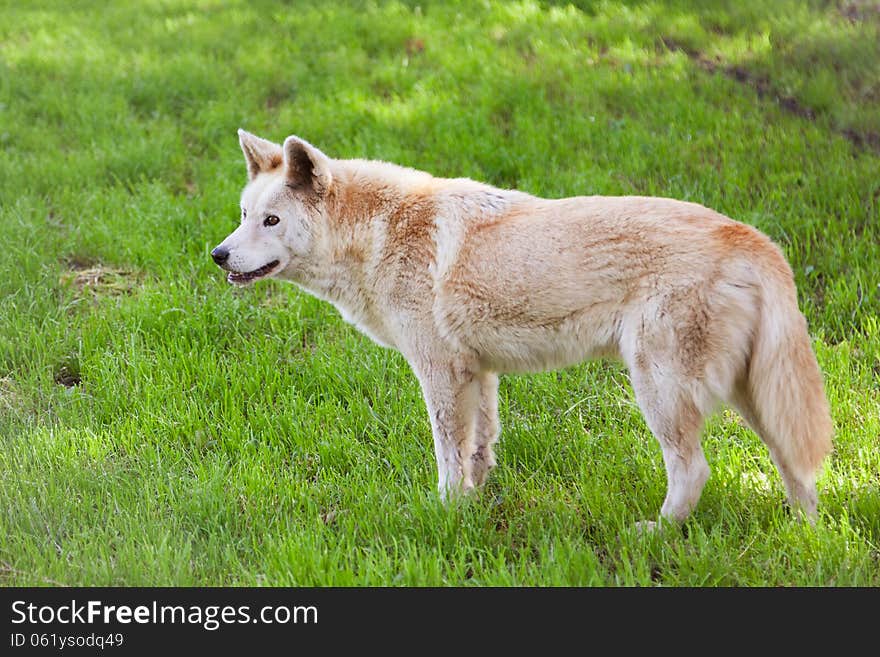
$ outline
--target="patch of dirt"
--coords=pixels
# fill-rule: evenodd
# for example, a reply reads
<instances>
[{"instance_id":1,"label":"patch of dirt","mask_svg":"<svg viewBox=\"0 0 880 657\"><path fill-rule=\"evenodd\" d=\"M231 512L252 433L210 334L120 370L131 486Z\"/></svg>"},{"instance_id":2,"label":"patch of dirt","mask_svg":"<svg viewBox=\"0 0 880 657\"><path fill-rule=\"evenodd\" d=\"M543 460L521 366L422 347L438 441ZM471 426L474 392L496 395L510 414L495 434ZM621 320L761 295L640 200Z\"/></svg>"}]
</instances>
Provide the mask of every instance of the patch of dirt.
<instances>
[{"instance_id":1,"label":"patch of dirt","mask_svg":"<svg viewBox=\"0 0 880 657\"><path fill-rule=\"evenodd\" d=\"M140 277L137 273L124 269L106 266L89 259L74 256L64 260L68 270L62 273L61 282L65 285L73 285L77 292L77 297L90 296L116 296L130 293L139 282Z\"/></svg>"},{"instance_id":2,"label":"patch of dirt","mask_svg":"<svg viewBox=\"0 0 880 657\"><path fill-rule=\"evenodd\" d=\"M817 117L815 110L801 102L798 98L785 94L774 88L771 78L739 65L727 65L716 59L711 59L702 52L668 37L661 37L660 42L669 51L683 52L702 69L709 73L719 72L740 83L750 86L760 98L773 100L785 111L813 122ZM848 140L855 148L880 153L880 134L869 131L862 131L838 126L834 128L836 132ZM880 8L880 0L875 3Z\"/></svg>"},{"instance_id":3,"label":"patch of dirt","mask_svg":"<svg viewBox=\"0 0 880 657\"><path fill-rule=\"evenodd\" d=\"M67 364L62 364L55 373L53 379L56 384L69 388L77 386L83 382L77 368Z\"/></svg>"},{"instance_id":4,"label":"patch of dirt","mask_svg":"<svg viewBox=\"0 0 880 657\"><path fill-rule=\"evenodd\" d=\"M857 147L864 150L871 150L880 153L880 133L872 132L866 132L862 133L850 128L845 128L840 133Z\"/></svg>"},{"instance_id":5,"label":"patch of dirt","mask_svg":"<svg viewBox=\"0 0 880 657\"><path fill-rule=\"evenodd\" d=\"M839 13L852 22L864 21L873 19L880 20L880 0L845 0L839 4Z\"/></svg>"},{"instance_id":6,"label":"patch of dirt","mask_svg":"<svg viewBox=\"0 0 880 657\"><path fill-rule=\"evenodd\" d=\"M779 93L773 89L771 81L765 76L756 73L741 66L726 66L721 69L727 76L754 89L761 99L769 97L774 100L784 109L788 112L809 120L815 120L816 116L813 109L803 104L795 97ZM699 62L704 69L710 72L718 71L718 66L713 62L707 60Z\"/></svg>"}]
</instances>

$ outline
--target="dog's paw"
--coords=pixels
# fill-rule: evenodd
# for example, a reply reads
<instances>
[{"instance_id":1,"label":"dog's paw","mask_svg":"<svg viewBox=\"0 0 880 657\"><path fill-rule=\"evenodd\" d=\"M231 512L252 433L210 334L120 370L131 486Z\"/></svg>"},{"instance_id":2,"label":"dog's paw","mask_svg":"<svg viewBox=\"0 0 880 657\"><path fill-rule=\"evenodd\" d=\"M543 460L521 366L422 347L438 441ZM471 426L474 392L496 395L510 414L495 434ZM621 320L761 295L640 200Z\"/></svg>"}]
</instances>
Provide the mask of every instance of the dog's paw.
<instances>
[{"instance_id":1,"label":"dog's paw","mask_svg":"<svg viewBox=\"0 0 880 657\"><path fill-rule=\"evenodd\" d=\"M438 487L438 492L441 502L447 506L465 501L471 497L475 488L472 481L469 479L458 483L459 485Z\"/></svg>"},{"instance_id":2,"label":"dog's paw","mask_svg":"<svg viewBox=\"0 0 880 657\"><path fill-rule=\"evenodd\" d=\"M634 524L634 528L637 534L651 534L657 531L661 528L661 523L657 521L642 520L644 521L639 521Z\"/></svg>"},{"instance_id":3,"label":"dog's paw","mask_svg":"<svg viewBox=\"0 0 880 657\"><path fill-rule=\"evenodd\" d=\"M651 535L655 535L670 529L679 529L678 523L661 516L658 520L654 521L650 520L637 521L633 527L637 534L646 536Z\"/></svg>"}]
</instances>

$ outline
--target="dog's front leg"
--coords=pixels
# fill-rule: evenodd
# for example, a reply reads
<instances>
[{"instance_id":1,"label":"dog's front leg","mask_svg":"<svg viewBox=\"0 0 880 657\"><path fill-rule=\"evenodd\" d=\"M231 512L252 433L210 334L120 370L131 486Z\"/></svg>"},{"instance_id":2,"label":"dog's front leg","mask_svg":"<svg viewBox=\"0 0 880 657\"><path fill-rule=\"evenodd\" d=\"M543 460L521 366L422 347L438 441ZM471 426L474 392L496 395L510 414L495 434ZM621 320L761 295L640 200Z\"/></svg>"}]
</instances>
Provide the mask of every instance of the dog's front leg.
<instances>
[{"instance_id":1,"label":"dog's front leg","mask_svg":"<svg viewBox=\"0 0 880 657\"><path fill-rule=\"evenodd\" d=\"M476 487L485 484L488 473L496 464L493 446L498 440L500 432L500 425L498 413L498 377L495 373L481 372L477 378L480 388L480 400L476 424L474 448L470 461L473 481Z\"/></svg>"},{"instance_id":2,"label":"dog's front leg","mask_svg":"<svg viewBox=\"0 0 880 657\"><path fill-rule=\"evenodd\" d=\"M438 487L441 497L445 501L474 487L471 469L471 459L474 448L475 427L480 403L480 388L475 371L463 360L452 360L417 364L414 368L420 381L431 423L438 470Z\"/></svg>"}]
</instances>

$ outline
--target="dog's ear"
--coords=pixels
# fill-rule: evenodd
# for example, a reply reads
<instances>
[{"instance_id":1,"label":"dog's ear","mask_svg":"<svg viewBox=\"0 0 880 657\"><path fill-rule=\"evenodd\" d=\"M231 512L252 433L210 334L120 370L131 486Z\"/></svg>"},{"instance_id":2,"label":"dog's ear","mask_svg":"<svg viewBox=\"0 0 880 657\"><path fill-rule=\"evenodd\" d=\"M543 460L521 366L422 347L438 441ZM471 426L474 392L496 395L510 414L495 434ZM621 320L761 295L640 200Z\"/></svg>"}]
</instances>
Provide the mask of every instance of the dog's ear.
<instances>
[{"instance_id":1,"label":"dog's ear","mask_svg":"<svg viewBox=\"0 0 880 657\"><path fill-rule=\"evenodd\" d=\"M288 184L294 187L303 187L310 188L320 196L326 193L332 181L332 175L330 169L330 159L322 152L307 142L295 136L288 136L283 145L285 172Z\"/></svg>"},{"instance_id":2,"label":"dog's ear","mask_svg":"<svg viewBox=\"0 0 880 657\"><path fill-rule=\"evenodd\" d=\"M238 132L240 144L246 160L249 180L253 180L259 173L269 171L283 165L283 155L281 146L256 136L240 128Z\"/></svg>"}]
</instances>

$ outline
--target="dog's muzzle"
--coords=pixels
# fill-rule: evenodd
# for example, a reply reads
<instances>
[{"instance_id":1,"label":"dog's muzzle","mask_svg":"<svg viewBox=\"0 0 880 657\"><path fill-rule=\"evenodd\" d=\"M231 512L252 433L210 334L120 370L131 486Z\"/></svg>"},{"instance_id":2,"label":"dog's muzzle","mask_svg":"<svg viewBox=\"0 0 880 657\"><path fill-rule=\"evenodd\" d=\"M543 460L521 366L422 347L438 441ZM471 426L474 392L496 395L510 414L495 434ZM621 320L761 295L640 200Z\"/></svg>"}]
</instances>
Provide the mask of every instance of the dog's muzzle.
<instances>
[{"instance_id":1,"label":"dog's muzzle","mask_svg":"<svg viewBox=\"0 0 880 657\"><path fill-rule=\"evenodd\" d=\"M226 247L218 246L211 252L211 256L215 263L227 272L227 278L228 282L239 285L243 285L275 273L279 268L280 260L276 259L256 269L249 271L240 271L233 268L229 262L230 252Z\"/></svg>"}]
</instances>

